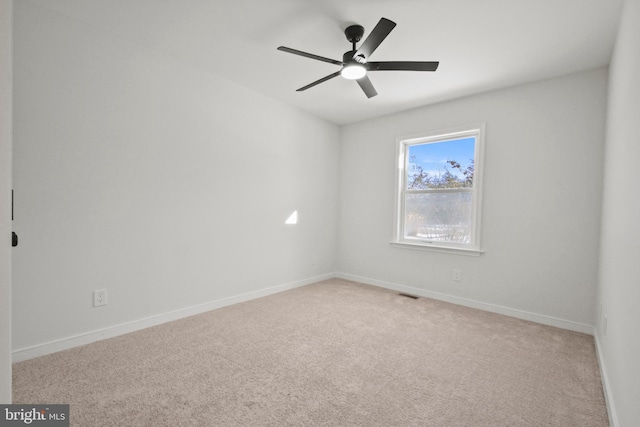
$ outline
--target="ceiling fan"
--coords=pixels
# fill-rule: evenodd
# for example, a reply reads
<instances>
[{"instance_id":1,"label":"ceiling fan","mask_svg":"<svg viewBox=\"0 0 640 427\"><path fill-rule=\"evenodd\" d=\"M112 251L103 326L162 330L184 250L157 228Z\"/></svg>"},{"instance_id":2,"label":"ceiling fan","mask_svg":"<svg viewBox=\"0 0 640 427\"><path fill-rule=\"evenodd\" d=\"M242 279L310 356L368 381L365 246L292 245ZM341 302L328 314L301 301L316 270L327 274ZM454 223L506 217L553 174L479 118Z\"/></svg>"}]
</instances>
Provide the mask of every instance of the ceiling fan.
<instances>
[{"instance_id":1,"label":"ceiling fan","mask_svg":"<svg viewBox=\"0 0 640 427\"><path fill-rule=\"evenodd\" d=\"M364 28L359 25L351 25L345 29L345 34L348 41L352 43L352 50L344 53L342 61L335 60L282 46L278 47L278 50L337 65L342 67L340 70L296 90L303 91L340 75L346 79L355 80L368 98L378 95L367 75L368 71L435 71L440 62L397 61L385 62L377 62L367 61L370 56L395 27L397 23L382 17L358 50L355 44L360 41L364 33Z\"/></svg>"}]
</instances>

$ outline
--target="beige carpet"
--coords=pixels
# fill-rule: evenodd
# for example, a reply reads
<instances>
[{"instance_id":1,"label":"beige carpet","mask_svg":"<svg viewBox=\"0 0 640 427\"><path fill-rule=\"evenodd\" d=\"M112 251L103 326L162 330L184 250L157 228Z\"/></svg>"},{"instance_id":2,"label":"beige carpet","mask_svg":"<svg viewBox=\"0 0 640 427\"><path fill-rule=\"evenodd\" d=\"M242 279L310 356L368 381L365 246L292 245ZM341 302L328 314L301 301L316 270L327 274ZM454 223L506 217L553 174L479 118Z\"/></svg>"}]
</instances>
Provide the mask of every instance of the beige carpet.
<instances>
[{"instance_id":1,"label":"beige carpet","mask_svg":"<svg viewBox=\"0 0 640 427\"><path fill-rule=\"evenodd\" d=\"M608 426L608 421L592 337L585 335L423 298L416 300L400 296L395 292L341 280L330 280L28 361L14 364L14 403L70 403L72 426L509 426L548 426L571 427Z\"/></svg>"}]
</instances>

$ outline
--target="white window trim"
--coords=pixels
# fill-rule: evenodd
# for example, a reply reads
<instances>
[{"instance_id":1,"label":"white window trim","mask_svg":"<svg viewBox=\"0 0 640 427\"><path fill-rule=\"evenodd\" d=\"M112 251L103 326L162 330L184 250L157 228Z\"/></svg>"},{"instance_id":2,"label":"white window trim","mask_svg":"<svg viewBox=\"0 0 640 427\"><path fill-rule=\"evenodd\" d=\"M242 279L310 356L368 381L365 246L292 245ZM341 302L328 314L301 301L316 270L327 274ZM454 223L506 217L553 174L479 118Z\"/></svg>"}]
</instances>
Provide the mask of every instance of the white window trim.
<instances>
[{"instance_id":1,"label":"white window trim","mask_svg":"<svg viewBox=\"0 0 640 427\"><path fill-rule=\"evenodd\" d=\"M391 245L399 248L423 250L469 256L478 256L484 252L481 246L482 180L484 161L484 145L485 123L476 124L403 136L396 138L396 146L394 220L394 230ZM405 170L407 166L405 156L407 146L445 139L465 138L473 135L476 139L474 158L474 181L473 196L474 200L472 216L472 244L468 245L413 239L409 240L404 238L403 225L404 212L403 191L405 183Z\"/></svg>"}]
</instances>

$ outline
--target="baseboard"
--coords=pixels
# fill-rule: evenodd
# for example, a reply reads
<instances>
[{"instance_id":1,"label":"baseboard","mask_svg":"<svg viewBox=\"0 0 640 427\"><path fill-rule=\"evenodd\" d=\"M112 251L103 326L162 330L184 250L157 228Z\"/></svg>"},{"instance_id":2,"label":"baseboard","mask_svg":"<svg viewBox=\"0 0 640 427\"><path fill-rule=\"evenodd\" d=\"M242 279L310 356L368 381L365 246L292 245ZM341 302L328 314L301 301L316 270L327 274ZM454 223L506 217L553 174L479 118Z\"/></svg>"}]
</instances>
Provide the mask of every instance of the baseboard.
<instances>
[{"instance_id":1,"label":"baseboard","mask_svg":"<svg viewBox=\"0 0 640 427\"><path fill-rule=\"evenodd\" d=\"M13 363L22 361L64 350L143 329L187 317L199 314L220 308L278 293L335 277L334 273L329 273L254 291L230 297L220 299L145 318L61 339L26 348L14 350L11 355Z\"/></svg>"},{"instance_id":2,"label":"baseboard","mask_svg":"<svg viewBox=\"0 0 640 427\"><path fill-rule=\"evenodd\" d=\"M609 422L610 427L618 427L619 425L617 414L615 407L614 400L611 390L610 384L600 342L599 336L597 332L594 332L594 338L597 358L600 370L603 389L608 412Z\"/></svg>"},{"instance_id":3,"label":"baseboard","mask_svg":"<svg viewBox=\"0 0 640 427\"><path fill-rule=\"evenodd\" d=\"M407 286L345 273L328 273L322 275L258 290L189 307L85 333L21 349L17 349L12 352L12 359L14 363L45 355L128 333L231 305L270 295L336 277L361 283L380 287L439 300L531 321L560 328L593 335L593 326L487 303Z\"/></svg>"},{"instance_id":4,"label":"baseboard","mask_svg":"<svg viewBox=\"0 0 640 427\"><path fill-rule=\"evenodd\" d=\"M336 273L335 277L389 289L397 291L434 299L491 312L559 328L587 334L593 335L593 327L590 325L538 314L483 302L474 300L426 290L393 283L354 275L345 273Z\"/></svg>"}]
</instances>

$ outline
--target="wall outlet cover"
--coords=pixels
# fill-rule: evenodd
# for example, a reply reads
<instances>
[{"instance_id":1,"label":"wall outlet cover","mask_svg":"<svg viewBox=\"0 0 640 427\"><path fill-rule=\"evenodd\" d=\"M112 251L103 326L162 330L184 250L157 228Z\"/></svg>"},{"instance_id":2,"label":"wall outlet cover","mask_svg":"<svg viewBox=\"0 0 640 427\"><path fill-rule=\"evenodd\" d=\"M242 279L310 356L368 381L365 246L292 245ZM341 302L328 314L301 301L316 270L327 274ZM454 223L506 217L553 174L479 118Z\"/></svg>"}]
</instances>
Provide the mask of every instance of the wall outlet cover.
<instances>
[{"instance_id":1,"label":"wall outlet cover","mask_svg":"<svg viewBox=\"0 0 640 427\"><path fill-rule=\"evenodd\" d=\"M96 307L103 306L107 304L107 291L106 289L102 289L100 290L94 290L93 293L93 306Z\"/></svg>"}]
</instances>

